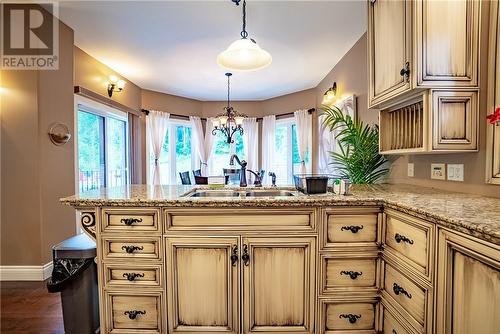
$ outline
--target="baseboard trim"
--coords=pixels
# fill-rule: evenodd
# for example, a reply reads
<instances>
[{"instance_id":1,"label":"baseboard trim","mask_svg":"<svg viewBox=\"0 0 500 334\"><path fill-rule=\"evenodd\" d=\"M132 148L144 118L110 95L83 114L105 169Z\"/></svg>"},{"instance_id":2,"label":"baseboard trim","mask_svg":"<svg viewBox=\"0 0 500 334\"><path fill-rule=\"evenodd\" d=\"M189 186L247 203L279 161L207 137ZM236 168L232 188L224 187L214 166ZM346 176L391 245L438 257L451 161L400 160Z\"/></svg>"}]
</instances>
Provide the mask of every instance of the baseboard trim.
<instances>
[{"instance_id":1,"label":"baseboard trim","mask_svg":"<svg viewBox=\"0 0 500 334\"><path fill-rule=\"evenodd\" d=\"M48 263L40 266L0 266L0 281L43 281L50 277L52 272L53 265L52 261Z\"/></svg>"}]
</instances>

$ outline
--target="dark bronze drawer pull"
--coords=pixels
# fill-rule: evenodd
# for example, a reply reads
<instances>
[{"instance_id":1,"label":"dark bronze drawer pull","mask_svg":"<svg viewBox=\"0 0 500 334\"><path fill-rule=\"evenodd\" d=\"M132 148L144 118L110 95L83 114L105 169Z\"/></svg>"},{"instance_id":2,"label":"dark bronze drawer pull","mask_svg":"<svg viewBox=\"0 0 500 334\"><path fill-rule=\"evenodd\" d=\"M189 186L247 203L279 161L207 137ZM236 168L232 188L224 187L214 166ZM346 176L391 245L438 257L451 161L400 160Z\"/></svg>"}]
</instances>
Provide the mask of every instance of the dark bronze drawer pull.
<instances>
[{"instance_id":1,"label":"dark bronze drawer pull","mask_svg":"<svg viewBox=\"0 0 500 334\"><path fill-rule=\"evenodd\" d=\"M121 276L124 277L126 277L128 281L133 281L137 278L143 278L145 276L144 273L125 273Z\"/></svg>"},{"instance_id":2,"label":"dark bronze drawer pull","mask_svg":"<svg viewBox=\"0 0 500 334\"><path fill-rule=\"evenodd\" d=\"M124 315L128 315L129 319L134 320L136 319L138 315L145 315L146 313L146 311L134 310L129 310L131 311L126 311L125 310Z\"/></svg>"},{"instance_id":3,"label":"dark bronze drawer pull","mask_svg":"<svg viewBox=\"0 0 500 334\"><path fill-rule=\"evenodd\" d=\"M349 314L340 314L339 317L340 319L344 318L349 320L349 323L353 324L356 323L357 319L360 319L361 317L361 315Z\"/></svg>"},{"instance_id":4,"label":"dark bronze drawer pull","mask_svg":"<svg viewBox=\"0 0 500 334\"><path fill-rule=\"evenodd\" d=\"M409 293L403 288L396 283L394 283L393 286L393 290L396 295L402 294L406 296L410 299L412 298L412 295Z\"/></svg>"},{"instance_id":5,"label":"dark bronze drawer pull","mask_svg":"<svg viewBox=\"0 0 500 334\"><path fill-rule=\"evenodd\" d=\"M409 80L410 72L410 66L409 62L406 62L404 66L400 71L400 75L404 77L407 82Z\"/></svg>"},{"instance_id":6,"label":"dark bronze drawer pull","mask_svg":"<svg viewBox=\"0 0 500 334\"><path fill-rule=\"evenodd\" d=\"M121 247L121 249L126 251L127 253L131 254L135 252L137 250L142 250L145 248L142 246L129 245L125 245Z\"/></svg>"},{"instance_id":7,"label":"dark bronze drawer pull","mask_svg":"<svg viewBox=\"0 0 500 334\"><path fill-rule=\"evenodd\" d=\"M341 270L340 275L345 275L349 276L353 280L357 278L357 277L362 275L362 272L352 271L342 271Z\"/></svg>"},{"instance_id":8,"label":"dark bronze drawer pull","mask_svg":"<svg viewBox=\"0 0 500 334\"><path fill-rule=\"evenodd\" d=\"M364 227L363 225L359 226L356 226L352 225L350 226L343 226L341 227L341 231L351 231L352 233L356 233Z\"/></svg>"},{"instance_id":9,"label":"dark bronze drawer pull","mask_svg":"<svg viewBox=\"0 0 500 334\"><path fill-rule=\"evenodd\" d=\"M122 218L121 221L121 223L125 224L126 226L130 226L134 224L135 223L142 222L142 218Z\"/></svg>"},{"instance_id":10,"label":"dark bronze drawer pull","mask_svg":"<svg viewBox=\"0 0 500 334\"><path fill-rule=\"evenodd\" d=\"M237 251L238 253L238 247L237 245L233 245L232 250L232 255L230 257L231 263L233 267L236 266L236 265L238 261L238 256Z\"/></svg>"},{"instance_id":11,"label":"dark bronze drawer pull","mask_svg":"<svg viewBox=\"0 0 500 334\"><path fill-rule=\"evenodd\" d=\"M399 243L402 241L403 242L405 242L411 245L415 244L414 243L414 241L403 235L401 235L398 233L396 233L394 239L395 237L396 242Z\"/></svg>"},{"instance_id":12,"label":"dark bronze drawer pull","mask_svg":"<svg viewBox=\"0 0 500 334\"><path fill-rule=\"evenodd\" d=\"M243 247L243 253L241 257L243 262L245 266L248 266L250 261L250 256L248 252L248 245L244 244Z\"/></svg>"},{"instance_id":13,"label":"dark bronze drawer pull","mask_svg":"<svg viewBox=\"0 0 500 334\"><path fill-rule=\"evenodd\" d=\"M392 329L392 334L397 334L396 330L394 329Z\"/></svg>"}]
</instances>

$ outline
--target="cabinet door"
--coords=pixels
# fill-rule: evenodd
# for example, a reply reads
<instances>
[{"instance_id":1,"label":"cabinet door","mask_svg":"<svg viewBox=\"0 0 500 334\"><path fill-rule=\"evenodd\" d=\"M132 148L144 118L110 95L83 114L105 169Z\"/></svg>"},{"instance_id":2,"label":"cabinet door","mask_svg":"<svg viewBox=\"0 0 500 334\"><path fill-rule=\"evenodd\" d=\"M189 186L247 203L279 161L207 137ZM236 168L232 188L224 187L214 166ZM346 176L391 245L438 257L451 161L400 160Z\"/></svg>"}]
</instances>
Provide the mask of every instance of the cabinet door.
<instances>
[{"instance_id":1,"label":"cabinet door","mask_svg":"<svg viewBox=\"0 0 500 334\"><path fill-rule=\"evenodd\" d=\"M206 238L188 237L167 237L166 242L166 250L168 317L169 333L201 333L214 332L239 333L239 262L232 263L231 255L238 252L239 238L235 237L214 237Z\"/></svg>"},{"instance_id":2,"label":"cabinet door","mask_svg":"<svg viewBox=\"0 0 500 334\"><path fill-rule=\"evenodd\" d=\"M417 85L426 87L447 86L478 87L478 70L480 22L480 7L482 1L472 0L449 0L445 1L417 0L415 4L415 25L417 72Z\"/></svg>"},{"instance_id":3,"label":"cabinet door","mask_svg":"<svg viewBox=\"0 0 500 334\"><path fill-rule=\"evenodd\" d=\"M489 68L488 72L489 76L487 114L493 114L496 108L500 108L500 5L498 1L494 1L490 3L490 40ZM486 182L500 185L500 125L494 125L487 122L487 141L486 164Z\"/></svg>"},{"instance_id":4,"label":"cabinet door","mask_svg":"<svg viewBox=\"0 0 500 334\"><path fill-rule=\"evenodd\" d=\"M474 333L489 334L498 333L500 325L500 247L495 245L480 241L445 230L439 232L438 252L437 311L437 333L447 333L459 334Z\"/></svg>"},{"instance_id":5,"label":"cabinet door","mask_svg":"<svg viewBox=\"0 0 500 334\"><path fill-rule=\"evenodd\" d=\"M277 333L314 333L315 266L315 237L307 237L286 238L278 237L256 238L250 237L243 239L242 255L244 300L243 309L244 333L270 332ZM248 261L244 261L244 256L248 252Z\"/></svg>"},{"instance_id":6,"label":"cabinet door","mask_svg":"<svg viewBox=\"0 0 500 334\"><path fill-rule=\"evenodd\" d=\"M394 97L410 89L411 85L410 75L411 75L411 45L410 41L411 15L411 10L410 1L375 0L371 0L369 5L368 26L368 40L369 80L370 107ZM409 68L410 74L405 74L400 71Z\"/></svg>"}]
</instances>

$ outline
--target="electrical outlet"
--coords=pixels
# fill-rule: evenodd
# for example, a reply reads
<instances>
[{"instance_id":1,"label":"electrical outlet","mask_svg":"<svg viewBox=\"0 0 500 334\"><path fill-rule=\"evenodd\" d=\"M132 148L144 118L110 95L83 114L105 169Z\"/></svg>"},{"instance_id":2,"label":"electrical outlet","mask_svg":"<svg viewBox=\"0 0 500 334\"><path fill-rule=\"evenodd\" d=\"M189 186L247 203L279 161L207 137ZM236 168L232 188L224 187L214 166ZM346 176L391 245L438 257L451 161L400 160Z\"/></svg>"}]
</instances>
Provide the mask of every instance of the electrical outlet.
<instances>
[{"instance_id":1,"label":"electrical outlet","mask_svg":"<svg viewBox=\"0 0 500 334\"><path fill-rule=\"evenodd\" d=\"M452 181L464 182L464 164L448 164L447 167L447 180Z\"/></svg>"},{"instance_id":2,"label":"electrical outlet","mask_svg":"<svg viewBox=\"0 0 500 334\"><path fill-rule=\"evenodd\" d=\"M431 179L444 180L446 180L445 173L445 169L446 165L443 163L432 163L431 166Z\"/></svg>"},{"instance_id":3,"label":"electrical outlet","mask_svg":"<svg viewBox=\"0 0 500 334\"><path fill-rule=\"evenodd\" d=\"M410 177L414 177L414 163L408 163L407 168L407 176Z\"/></svg>"}]
</instances>

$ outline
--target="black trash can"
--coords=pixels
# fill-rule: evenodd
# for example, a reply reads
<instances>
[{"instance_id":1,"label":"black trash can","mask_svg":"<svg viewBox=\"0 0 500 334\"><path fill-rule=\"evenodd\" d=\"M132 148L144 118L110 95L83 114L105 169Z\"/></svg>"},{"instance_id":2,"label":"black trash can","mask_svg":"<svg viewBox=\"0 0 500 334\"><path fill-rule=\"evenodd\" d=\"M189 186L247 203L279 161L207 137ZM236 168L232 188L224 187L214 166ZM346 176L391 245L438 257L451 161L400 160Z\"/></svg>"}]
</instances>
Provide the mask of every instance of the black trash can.
<instances>
[{"instance_id":1,"label":"black trash can","mask_svg":"<svg viewBox=\"0 0 500 334\"><path fill-rule=\"evenodd\" d=\"M47 284L48 292L61 292L61 296L65 331L66 334L90 334L99 332L99 314L98 301L97 268L94 259L96 256L96 243L84 233L70 238L54 246L53 247L53 267L52 276Z\"/></svg>"}]
</instances>

